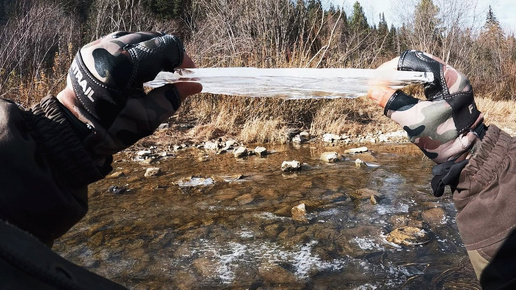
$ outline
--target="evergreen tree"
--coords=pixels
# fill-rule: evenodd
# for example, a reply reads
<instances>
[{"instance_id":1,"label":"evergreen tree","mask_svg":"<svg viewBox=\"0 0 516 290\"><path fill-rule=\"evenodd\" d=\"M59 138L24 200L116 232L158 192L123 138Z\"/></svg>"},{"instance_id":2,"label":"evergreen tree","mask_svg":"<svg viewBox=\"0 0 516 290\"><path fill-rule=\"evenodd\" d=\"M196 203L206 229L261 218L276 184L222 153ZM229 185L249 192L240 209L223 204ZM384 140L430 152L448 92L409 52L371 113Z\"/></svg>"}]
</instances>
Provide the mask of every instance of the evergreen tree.
<instances>
[{"instance_id":1,"label":"evergreen tree","mask_svg":"<svg viewBox=\"0 0 516 290\"><path fill-rule=\"evenodd\" d=\"M439 28L441 21L438 17L439 7L434 4L432 0L421 0L419 4L417 5L415 10L412 35L410 37L412 47L434 54L438 54L439 40Z\"/></svg>"},{"instance_id":2,"label":"evergreen tree","mask_svg":"<svg viewBox=\"0 0 516 290\"><path fill-rule=\"evenodd\" d=\"M381 37L389 33L389 28L387 22L386 22L384 13L382 13L378 16L380 16L380 20L378 26L378 33L380 36Z\"/></svg>"},{"instance_id":3,"label":"evergreen tree","mask_svg":"<svg viewBox=\"0 0 516 290\"><path fill-rule=\"evenodd\" d=\"M356 31L367 31L369 28L368 22L362 7L358 1L356 1L353 6L353 13L350 20L350 28Z\"/></svg>"},{"instance_id":4,"label":"evergreen tree","mask_svg":"<svg viewBox=\"0 0 516 290\"><path fill-rule=\"evenodd\" d=\"M499 23L492 9L492 7L490 4L489 7L486 19L486 23L484 27L487 28L491 27L492 26L498 26L499 28Z\"/></svg>"}]
</instances>

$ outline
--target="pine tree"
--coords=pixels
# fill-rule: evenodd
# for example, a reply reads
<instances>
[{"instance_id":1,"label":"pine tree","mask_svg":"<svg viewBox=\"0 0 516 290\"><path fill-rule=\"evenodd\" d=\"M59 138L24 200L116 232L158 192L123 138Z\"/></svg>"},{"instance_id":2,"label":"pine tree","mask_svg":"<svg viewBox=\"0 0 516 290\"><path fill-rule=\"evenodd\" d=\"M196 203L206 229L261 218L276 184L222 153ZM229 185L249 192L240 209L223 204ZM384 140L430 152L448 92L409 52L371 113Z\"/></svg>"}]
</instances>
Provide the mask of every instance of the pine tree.
<instances>
[{"instance_id":1,"label":"pine tree","mask_svg":"<svg viewBox=\"0 0 516 290\"><path fill-rule=\"evenodd\" d=\"M419 4L416 7L414 18L412 35L409 37L412 47L434 54L438 54L439 40L439 27L442 21L438 17L439 11L439 7L434 4L432 0L421 0Z\"/></svg>"},{"instance_id":2,"label":"pine tree","mask_svg":"<svg viewBox=\"0 0 516 290\"><path fill-rule=\"evenodd\" d=\"M350 25L353 30L361 32L362 31L367 31L369 28L368 22L362 7L358 1L356 1L353 6L353 13L350 20Z\"/></svg>"},{"instance_id":3,"label":"pine tree","mask_svg":"<svg viewBox=\"0 0 516 290\"><path fill-rule=\"evenodd\" d=\"M380 36L381 37L389 33L389 28L387 23L385 19L385 15L386 14L382 13L378 16L380 16L380 20L378 26L378 33Z\"/></svg>"}]
</instances>

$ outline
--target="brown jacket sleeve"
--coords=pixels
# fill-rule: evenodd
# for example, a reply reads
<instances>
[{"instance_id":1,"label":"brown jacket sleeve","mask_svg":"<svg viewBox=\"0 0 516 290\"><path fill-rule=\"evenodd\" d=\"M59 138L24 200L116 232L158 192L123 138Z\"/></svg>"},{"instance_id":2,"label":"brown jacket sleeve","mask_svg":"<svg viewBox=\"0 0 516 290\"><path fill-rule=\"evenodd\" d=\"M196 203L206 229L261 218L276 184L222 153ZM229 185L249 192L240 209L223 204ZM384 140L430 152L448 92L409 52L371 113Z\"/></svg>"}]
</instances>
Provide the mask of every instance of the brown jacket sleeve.
<instances>
[{"instance_id":1,"label":"brown jacket sleeve","mask_svg":"<svg viewBox=\"0 0 516 290\"><path fill-rule=\"evenodd\" d=\"M457 209L457 214L456 218L459 231L463 242L471 258L473 253L479 258L471 259L478 275L485 276L484 266L490 269L490 265L499 265L499 260L493 263L501 247L512 243L512 247L516 246L515 241L509 241L511 234L516 227L516 139L492 124L487 131L478 150L461 173L458 185L453 195L454 202ZM511 256L501 257L512 263L503 265L505 274L497 270L496 275L505 276L495 278L498 284L516 278L516 249L513 249ZM492 276L492 267L487 273ZM481 281L487 281L489 277L484 277ZM478 261L485 260L476 264L474 260Z\"/></svg>"},{"instance_id":2,"label":"brown jacket sleeve","mask_svg":"<svg viewBox=\"0 0 516 290\"><path fill-rule=\"evenodd\" d=\"M468 250L474 250L487 247L503 241L516 225L516 140L492 124L488 130L477 152L462 172L456 191L453 196L455 205L457 209L457 222L463 242ZM485 253L492 257L493 253Z\"/></svg>"},{"instance_id":3,"label":"brown jacket sleeve","mask_svg":"<svg viewBox=\"0 0 516 290\"><path fill-rule=\"evenodd\" d=\"M2 185L0 191L0 218L32 234L46 244L51 244L54 240L62 235L85 215L87 211L87 185L104 177L111 168L97 168L93 163L89 154L84 148L76 133L69 123L58 101L52 97L48 97L29 111L24 111L10 101L0 100L0 181Z\"/></svg>"}]
</instances>

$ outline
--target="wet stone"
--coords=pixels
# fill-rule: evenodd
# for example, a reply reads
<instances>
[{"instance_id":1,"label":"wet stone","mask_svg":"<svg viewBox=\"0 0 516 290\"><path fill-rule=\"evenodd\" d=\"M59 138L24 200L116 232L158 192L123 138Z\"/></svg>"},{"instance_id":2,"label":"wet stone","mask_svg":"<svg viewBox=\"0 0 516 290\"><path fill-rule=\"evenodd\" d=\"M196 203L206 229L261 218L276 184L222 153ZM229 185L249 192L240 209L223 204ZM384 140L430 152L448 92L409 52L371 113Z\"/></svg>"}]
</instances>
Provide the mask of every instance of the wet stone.
<instances>
[{"instance_id":1,"label":"wet stone","mask_svg":"<svg viewBox=\"0 0 516 290\"><path fill-rule=\"evenodd\" d=\"M123 186L121 186L113 185L108 188L108 192L115 194L122 194L126 192L127 190L127 188Z\"/></svg>"},{"instance_id":2,"label":"wet stone","mask_svg":"<svg viewBox=\"0 0 516 290\"><path fill-rule=\"evenodd\" d=\"M259 193L259 195L266 199L276 199L279 197L279 193L277 190L270 188L266 188L268 189L261 190Z\"/></svg>"},{"instance_id":3,"label":"wet stone","mask_svg":"<svg viewBox=\"0 0 516 290\"><path fill-rule=\"evenodd\" d=\"M276 236L284 229L278 224L272 224L265 227L264 230L265 233L268 238L276 238Z\"/></svg>"},{"instance_id":4,"label":"wet stone","mask_svg":"<svg viewBox=\"0 0 516 290\"><path fill-rule=\"evenodd\" d=\"M238 203L239 205L243 205L248 204L253 202L254 200L253 196L250 194L245 194L240 196L235 199Z\"/></svg>"},{"instance_id":5,"label":"wet stone","mask_svg":"<svg viewBox=\"0 0 516 290\"><path fill-rule=\"evenodd\" d=\"M306 131L302 131L299 135L302 142L306 142L310 140L310 133Z\"/></svg>"},{"instance_id":6,"label":"wet stone","mask_svg":"<svg viewBox=\"0 0 516 290\"><path fill-rule=\"evenodd\" d=\"M366 147L361 147L357 148L354 148L348 149L343 152L346 154L354 154L363 153L368 151L368 148Z\"/></svg>"},{"instance_id":7,"label":"wet stone","mask_svg":"<svg viewBox=\"0 0 516 290\"><path fill-rule=\"evenodd\" d=\"M126 176L127 174L123 171L118 171L116 172L115 172L111 174L106 177L108 179L113 179Z\"/></svg>"},{"instance_id":8,"label":"wet stone","mask_svg":"<svg viewBox=\"0 0 516 290\"><path fill-rule=\"evenodd\" d=\"M160 130L162 130L170 128L170 125L167 123L163 123L159 125L157 129Z\"/></svg>"},{"instance_id":9,"label":"wet stone","mask_svg":"<svg viewBox=\"0 0 516 290\"><path fill-rule=\"evenodd\" d=\"M269 263L265 263L260 265L258 273L264 280L267 283L286 285L291 285L297 282L295 275L282 267L276 264Z\"/></svg>"},{"instance_id":10,"label":"wet stone","mask_svg":"<svg viewBox=\"0 0 516 290\"><path fill-rule=\"evenodd\" d=\"M355 198L364 200L369 199L370 199L373 197L377 200L383 198L383 195L380 193L374 190L366 188L362 188L350 193L351 196Z\"/></svg>"},{"instance_id":11,"label":"wet stone","mask_svg":"<svg viewBox=\"0 0 516 290\"><path fill-rule=\"evenodd\" d=\"M92 245L97 247L103 244L104 240L104 236L103 232L99 231L93 235L88 239L88 242L92 244Z\"/></svg>"},{"instance_id":12,"label":"wet stone","mask_svg":"<svg viewBox=\"0 0 516 290\"><path fill-rule=\"evenodd\" d=\"M225 143L225 148L228 149L232 148L238 143L234 140L227 140Z\"/></svg>"},{"instance_id":13,"label":"wet stone","mask_svg":"<svg viewBox=\"0 0 516 290\"><path fill-rule=\"evenodd\" d=\"M299 161L295 161L295 160L293 161L284 161L281 166L281 170L284 172L290 172L297 171L301 170L301 164Z\"/></svg>"},{"instance_id":14,"label":"wet stone","mask_svg":"<svg viewBox=\"0 0 516 290\"><path fill-rule=\"evenodd\" d=\"M326 152L322 153L320 158L321 160L329 163L333 163L338 161L339 159L339 154L336 152Z\"/></svg>"},{"instance_id":15,"label":"wet stone","mask_svg":"<svg viewBox=\"0 0 516 290\"><path fill-rule=\"evenodd\" d=\"M370 153L368 152L364 153L358 153L353 156L365 162L376 162L377 160L377 158Z\"/></svg>"},{"instance_id":16,"label":"wet stone","mask_svg":"<svg viewBox=\"0 0 516 290\"><path fill-rule=\"evenodd\" d=\"M392 231L386 236L386 240L392 243L400 245L411 246L423 245L429 242L429 238L428 233L423 229L414 227L410 227L406 226L408 227L403 227L397 228Z\"/></svg>"},{"instance_id":17,"label":"wet stone","mask_svg":"<svg viewBox=\"0 0 516 290\"><path fill-rule=\"evenodd\" d=\"M294 236L295 232L295 231L294 227L290 226L287 226L282 232L278 234L277 238L280 240L289 240Z\"/></svg>"},{"instance_id":18,"label":"wet stone","mask_svg":"<svg viewBox=\"0 0 516 290\"><path fill-rule=\"evenodd\" d=\"M355 165L358 169L359 168L363 166L367 164L362 160L360 159L356 159L355 161Z\"/></svg>"},{"instance_id":19,"label":"wet stone","mask_svg":"<svg viewBox=\"0 0 516 290\"><path fill-rule=\"evenodd\" d=\"M256 147L254 151L257 156L260 157L265 157L267 154L267 149L265 147L261 147L260 146Z\"/></svg>"},{"instance_id":20,"label":"wet stone","mask_svg":"<svg viewBox=\"0 0 516 290\"><path fill-rule=\"evenodd\" d=\"M206 143L205 141L204 148L206 150L217 150L219 149L219 145L218 142L207 141Z\"/></svg>"},{"instance_id":21,"label":"wet stone","mask_svg":"<svg viewBox=\"0 0 516 290\"><path fill-rule=\"evenodd\" d=\"M340 140L342 138L338 135L334 134L324 134L323 137L323 141L328 143L332 143Z\"/></svg>"},{"instance_id":22,"label":"wet stone","mask_svg":"<svg viewBox=\"0 0 516 290\"><path fill-rule=\"evenodd\" d=\"M308 220L307 221L306 207L304 203L299 204L299 205L292 207L291 212L292 218L294 221L303 222L307 222Z\"/></svg>"},{"instance_id":23,"label":"wet stone","mask_svg":"<svg viewBox=\"0 0 516 290\"><path fill-rule=\"evenodd\" d=\"M147 178L157 176L161 174L161 169L157 167L150 167L152 168L147 168L145 174L143 175Z\"/></svg>"},{"instance_id":24,"label":"wet stone","mask_svg":"<svg viewBox=\"0 0 516 290\"><path fill-rule=\"evenodd\" d=\"M242 146L238 148L234 151L234 154L235 158L242 158L248 155L248 149L245 147Z\"/></svg>"},{"instance_id":25,"label":"wet stone","mask_svg":"<svg viewBox=\"0 0 516 290\"><path fill-rule=\"evenodd\" d=\"M422 213L422 217L427 223L436 225L440 224L444 224L446 220L446 214L443 208L432 208L427 210L426 210Z\"/></svg>"},{"instance_id":26,"label":"wet stone","mask_svg":"<svg viewBox=\"0 0 516 290\"><path fill-rule=\"evenodd\" d=\"M207 258L199 258L193 261L193 265L197 272L201 275L205 277L216 277L217 275L217 262Z\"/></svg>"},{"instance_id":27,"label":"wet stone","mask_svg":"<svg viewBox=\"0 0 516 290\"><path fill-rule=\"evenodd\" d=\"M292 142L298 144L302 143L302 141L300 135L296 135L292 138Z\"/></svg>"},{"instance_id":28,"label":"wet stone","mask_svg":"<svg viewBox=\"0 0 516 290\"><path fill-rule=\"evenodd\" d=\"M227 189L220 190L214 198L217 200L223 201L226 200L232 200L236 198L239 194L239 193L237 190L229 188L225 188Z\"/></svg>"}]
</instances>

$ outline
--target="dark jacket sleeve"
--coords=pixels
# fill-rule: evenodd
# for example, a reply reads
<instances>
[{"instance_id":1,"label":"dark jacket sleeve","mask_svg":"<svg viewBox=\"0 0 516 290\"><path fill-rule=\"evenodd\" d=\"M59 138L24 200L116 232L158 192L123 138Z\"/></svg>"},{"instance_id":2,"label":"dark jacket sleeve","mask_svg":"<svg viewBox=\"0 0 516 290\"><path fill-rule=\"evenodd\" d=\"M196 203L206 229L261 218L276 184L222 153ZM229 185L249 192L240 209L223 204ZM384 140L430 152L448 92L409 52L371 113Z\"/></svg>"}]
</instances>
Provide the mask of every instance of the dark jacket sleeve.
<instances>
[{"instance_id":1,"label":"dark jacket sleeve","mask_svg":"<svg viewBox=\"0 0 516 290\"><path fill-rule=\"evenodd\" d=\"M87 185L104 177L110 168L97 168L74 130L70 125L57 99L53 97L47 97L29 111L23 110L10 101L0 100L0 182L2 186L0 190L0 218L32 234L46 244L50 244L68 230L87 213Z\"/></svg>"}]
</instances>

